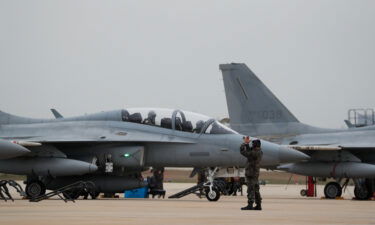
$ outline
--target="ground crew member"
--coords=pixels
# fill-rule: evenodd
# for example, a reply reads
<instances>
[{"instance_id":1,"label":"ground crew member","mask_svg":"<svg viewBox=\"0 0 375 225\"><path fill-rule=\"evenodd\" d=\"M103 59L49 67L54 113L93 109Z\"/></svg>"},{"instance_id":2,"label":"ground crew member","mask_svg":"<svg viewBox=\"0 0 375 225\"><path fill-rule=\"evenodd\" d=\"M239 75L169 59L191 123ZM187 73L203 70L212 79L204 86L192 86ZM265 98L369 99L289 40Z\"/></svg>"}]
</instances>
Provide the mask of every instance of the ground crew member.
<instances>
[{"instance_id":1,"label":"ground crew member","mask_svg":"<svg viewBox=\"0 0 375 225\"><path fill-rule=\"evenodd\" d=\"M162 168L154 168L152 169L153 175L153 176L155 179L155 189L161 190L165 190L163 189L164 173L164 167L160 167Z\"/></svg>"},{"instance_id":2,"label":"ground crew member","mask_svg":"<svg viewBox=\"0 0 375 225\"><path fill-rule=\"evenodd\" d=\"M253 140L251 148L249 145L250 143L250 139L248 136L244 138L244 143L240 146L240 151L243 156L247 158L247 161L245 174L247 182L247 186L248 190L247 189L248 205L245 207L241 208L241 210L261 210L261 196L259 190L259 182L258 182L260 166L260 162L262 158L263 153L261 150L261 144L260 140ZM253 207L254 202L257 204Z\"/></svg>"}]
</instances>

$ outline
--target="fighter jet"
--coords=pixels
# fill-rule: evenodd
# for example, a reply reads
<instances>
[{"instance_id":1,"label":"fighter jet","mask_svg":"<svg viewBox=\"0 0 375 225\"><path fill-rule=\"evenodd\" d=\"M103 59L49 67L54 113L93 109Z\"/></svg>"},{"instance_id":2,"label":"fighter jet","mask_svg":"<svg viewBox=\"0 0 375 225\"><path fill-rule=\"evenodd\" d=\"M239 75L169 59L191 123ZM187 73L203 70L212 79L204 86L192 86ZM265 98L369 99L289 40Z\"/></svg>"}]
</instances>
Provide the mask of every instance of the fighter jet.
<instances>
[{"instance_id":1,"label":"fighter jet","mask_svg":"<svg viewBox=\"0 0 375 225\"><path fill-rule=\"evenodd\" d=\"M74 117L64 117L54 109L55 119L33 119L16 116L0 111L0 136L1 142L5 149L22 152L23 156L0 160L0 173L27 175L26 186L26 193L31 199L43 195L47 189L55 190L78 181L90 181L95 184L96 192L116 193L146 185L141 176L141 172L151 167L183 167L206 168L211 171L209 176L214 176L213 168L220 167L245 166L246 159L240 155L239 149L243 136L224 126L216 120L196 113L179 110L147 108L108 111ZM305 154L287 147L265 141L261 144L264 152L262 164L265 168L274 167L282 163L296 162L310 158ZM212 183L206 191L214 198L219 194ZM70 194L70 198L76 198L80 195L78 191Z\"/></svg>"},{"instance_id":2,"label":"fighter jet","mask_svg":"<svg viewBox=\"0 0 375 225\"><path fill-rule=\"evenodd\" d=\"M301 123L274 95L245 64L232 63L220 65L223 77L230 120L230 127L238 132L263 138L298 150L307 154L312 158L308 161L282 165L278 169L297 174L322 178L335 178L337 182L330 182L325 186L324 193L327 198L333 198L341 196L343 187L352 178L355 183L355 195L357 199L369 199L375 190L375 127L371 126L341 130L320 128ZM343 179L347 180L342 184Z\"/></svg>"}]
</instances>

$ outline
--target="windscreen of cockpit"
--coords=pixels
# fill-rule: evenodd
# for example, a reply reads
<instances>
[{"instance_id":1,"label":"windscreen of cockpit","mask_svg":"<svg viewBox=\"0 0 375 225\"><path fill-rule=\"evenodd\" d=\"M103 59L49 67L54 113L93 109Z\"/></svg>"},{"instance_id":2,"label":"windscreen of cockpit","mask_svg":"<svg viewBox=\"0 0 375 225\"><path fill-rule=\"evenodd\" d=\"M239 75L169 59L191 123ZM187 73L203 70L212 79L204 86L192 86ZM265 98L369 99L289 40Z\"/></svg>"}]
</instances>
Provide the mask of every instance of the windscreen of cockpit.
<instances>
[{"instance_id":1,"label":"windscreen of cockpit","mask_svg":"<svg viewBox=\"0 0 375 225\"><path fill-rule=\"evenodd\" d=\"M221 124L217 121L214 121L208 117L197 113L186 111L169 109L153 108L130 108L132 109L122 110L122 120L128 122L138 123L153 126L157 126L165 128L194 133L201 133L220 134L237 133Z\"/></svg>"},{"instance_id":2,"label":"windscreen of cockpit","mask_svg":"<svg viewBox=\"0 0 375 225\"><path fill-rule=\"evenodd\" d=\"M207 134L238 134L237 132L222 124L220 122L215 120L210 124L204 132Z\"/></svg>"}]
</instances>

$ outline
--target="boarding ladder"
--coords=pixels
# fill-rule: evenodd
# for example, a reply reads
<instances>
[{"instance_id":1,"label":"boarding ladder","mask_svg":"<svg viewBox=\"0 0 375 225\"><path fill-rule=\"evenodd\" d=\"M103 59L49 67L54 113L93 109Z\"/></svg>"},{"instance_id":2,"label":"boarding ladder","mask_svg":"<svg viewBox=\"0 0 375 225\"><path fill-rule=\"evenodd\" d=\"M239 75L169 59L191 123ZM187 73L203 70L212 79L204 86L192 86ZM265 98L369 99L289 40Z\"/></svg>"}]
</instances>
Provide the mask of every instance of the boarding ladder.
<instances>
[{"instance_id":1,"label":"boarding ladder","mask_svg":"<svg viewBox=\"0 0 375 225\"><path fill-rule=\"evenodd\" d=\"M198 184L194 186L177 193L171 196L168 197L174 199L185 197L184 196L194 193L200 189L204 187L203 183L199 183L201 184Z\"/></svg>"}]
</instances>

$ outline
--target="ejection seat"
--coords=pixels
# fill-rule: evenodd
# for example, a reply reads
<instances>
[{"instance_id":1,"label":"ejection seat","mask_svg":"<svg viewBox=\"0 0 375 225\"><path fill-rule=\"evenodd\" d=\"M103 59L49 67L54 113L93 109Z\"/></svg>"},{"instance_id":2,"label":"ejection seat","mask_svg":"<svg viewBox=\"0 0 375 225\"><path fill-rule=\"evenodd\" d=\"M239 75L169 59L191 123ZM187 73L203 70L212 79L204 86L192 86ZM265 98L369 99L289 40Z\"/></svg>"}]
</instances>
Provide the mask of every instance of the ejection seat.
<instances>
[{"instance_id":1,"label":"ejection seat","mask_svg":"<svg viewBox=\"0 0 375 225\"><path fill-rule=\"evenodd\" d=\"M134 113L130 115L129 116L129 122L138 123L142 123L142 117L141 113Z\"/></svg>"},{"instance_id":2,"label":"ejection seat","mask_svg":"<svg viewBox=\"0 0 375 225\"><path fill-rule=\"evenodd\" d=\"M193 132L193 127L191 121L185 121L182 125L182 130L188 132Z\"/></svg>"},{"instance_id":3,"label":"ejection seat","mask_svg":"<svg viewBox=\"0 0 375 225\"><path fill-rule=\"evenodd\" d=\"M161 127L165 128L172 129L172 123L171 118L164 118L162 119L161 120Z\"/></svg>"}]
</instances>

